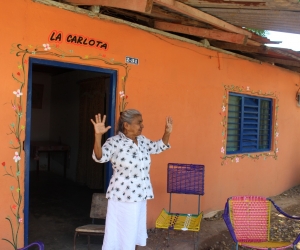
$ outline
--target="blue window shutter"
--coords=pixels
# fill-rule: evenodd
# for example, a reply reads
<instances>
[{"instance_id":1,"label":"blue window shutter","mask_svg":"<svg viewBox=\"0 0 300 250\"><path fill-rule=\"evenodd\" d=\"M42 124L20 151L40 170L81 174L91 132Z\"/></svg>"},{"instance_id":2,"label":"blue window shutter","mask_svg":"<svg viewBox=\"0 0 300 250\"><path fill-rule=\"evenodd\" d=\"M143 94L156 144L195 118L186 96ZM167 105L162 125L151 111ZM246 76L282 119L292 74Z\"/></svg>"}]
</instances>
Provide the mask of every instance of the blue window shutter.
<instances>
[{"instance_id":1,"label":"blue window shutter","mask_svg":"<svg viewBox=\"0 0 300 250\"><path fill-rule=\"evenodd\" d=\"M249 152L257 149L258 147L259 122L259 101L257 98L243 97L243 111L242 122L241 151L244 152Z\"/></svg>"},{"instance_id":2,"label":"blue window shutter","mask_svg":"<svg viewBox=\"0 0 300 250\"><path fill-rule=\"evenodd\" d=\"M239 94L231 93L229 95L228 109L227 138L226 153L228 154L257 152L262 151L267 151L271 149L272 109L272 99L258 97Z\"/></svg>"}]
</instances>

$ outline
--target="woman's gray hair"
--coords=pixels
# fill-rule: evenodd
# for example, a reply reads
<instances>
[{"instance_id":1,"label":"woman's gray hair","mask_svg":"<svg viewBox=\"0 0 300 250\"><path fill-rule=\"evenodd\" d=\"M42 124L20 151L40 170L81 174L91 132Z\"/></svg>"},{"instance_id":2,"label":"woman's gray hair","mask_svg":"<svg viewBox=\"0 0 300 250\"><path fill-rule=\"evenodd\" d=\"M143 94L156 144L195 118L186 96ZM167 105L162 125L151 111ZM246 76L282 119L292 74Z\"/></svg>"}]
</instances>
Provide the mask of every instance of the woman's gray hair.
<instances>
[{"instance_id":1,"label":"woman's gray hair","mask_svg":"<svg viewBox=\"0 0 300 250\"><path fill-rule=\"evenodd\" d=\"M117 129L116 133L120 132L124 133L124 123L126 122L130 124L131 124L132 120L137 116L141 116L141 113L137 110L133 109L129 109L122 112L121 112L118 123Z\"/></svg>"}]
</instances>

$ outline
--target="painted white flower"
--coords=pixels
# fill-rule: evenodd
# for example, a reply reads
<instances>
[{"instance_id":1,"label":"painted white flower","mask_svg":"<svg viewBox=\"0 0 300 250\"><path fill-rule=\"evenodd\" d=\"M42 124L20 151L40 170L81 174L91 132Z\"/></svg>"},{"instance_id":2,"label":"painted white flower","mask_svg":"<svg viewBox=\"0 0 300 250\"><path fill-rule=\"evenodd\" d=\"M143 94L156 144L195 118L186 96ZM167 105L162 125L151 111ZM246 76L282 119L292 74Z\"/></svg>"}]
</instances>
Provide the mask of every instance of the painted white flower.
<instances>
[{"instance_id":1,"label":"painted white flower","mask_svg":"<svg viewBox=\"0 0 300 250\"><path fill-rule=\"evenodd\" d=\"M225 112L226 108L225 106L222 106L222 111Z\"/></svg>"},{"instance_id":2,"label":"painted white flower","mask_svg":"<svg viewBox=\"0 0 300 250\"><path fill-rule=\"evenodd\" d=\"M17 162L21 160L21 158L18 153L19 152L15 152L15 156L13 158L15 162Z\"/></svg>"},{"instance_id":3,"label":"painted white flower","mask_svg":"<svg viewBox=\"0 0 300 250\"><path fill-rule=\"evenodd\" d=\"M251 90L250 89L249 85L248 87L247 85L247 91Z\"/></svg>"},{"instance_id":4,"label":"painted white flower","mask_svg":"<svg viewBox=\"0 0 300 250\"><path fill-rule=\"evenodd\" d=\"M279 136L279 132L276 132L275 136L278 137Z\"/></svg>"},{"instance_id":5,"label":"painted white flower","mask_svg":"<svg viewBox=\"0 0 300 250\"><path fill-rule=\"evenodd\" d=\"M235 160L236 160L236 164L237 163L239 162L239 158L237 156Z\"/></svg>"},{"instance_id":6,"label":"painted white flower","mask_svg":"<svg viewBox=\"0 0 300 250\"><path fill-rule=\"evenodd\" d=\"M19 97L24 94L21 92L20 93L20 89L16 90L18 91L13 91L13 95L14 94L18 97Z\"/></svg>"},{"instance_id":7,"label":"painted white flower","mask_svg":"<svg viewBox=\"0 0 300 250\"><path fill-rule=\"evenodd\" d=\"M19 220L19 223L21 223L23 222L23 218L19 218L18 222Z\"/></svg>"},{"instance_id":8,"label":"painted white flower","mask_svg":"<svg viewBox=\"0 0 300 250\"><path fill-rule=\"evenodd\" d=\"M119 94L120 94L120 98L124 97L125 95L124 91L120 91Z\"/></svg>"},{"instance_id":9,"label":"painted white flower","mask_svg":"<svg viewBox=\"0 0 300 250\"><path fill-rule=\"evenodd\" d=\"M276 153L280 152L279 151L278 147L277 149L276 147Z\"/></svg>"},{"instance_id":10,"label":"painted white flower","mask_svg":"<svg viewBox=\"0 0 300 250\"><path fill-rule=\"evenodd\" d=\"M221 153L225 154L224 153L224 147L221 148Z\"/></svg>"},{"instance_id":11,"label":"painted white flower","mask_svg":"<svg viewBox=\"0 0 300 250\"><path fill-rule=\"evenodd\" d=\"M51 49L50 45L48 44L43 44L44 50L46 50L46 51Z\"/></svg>"}]
</instances>

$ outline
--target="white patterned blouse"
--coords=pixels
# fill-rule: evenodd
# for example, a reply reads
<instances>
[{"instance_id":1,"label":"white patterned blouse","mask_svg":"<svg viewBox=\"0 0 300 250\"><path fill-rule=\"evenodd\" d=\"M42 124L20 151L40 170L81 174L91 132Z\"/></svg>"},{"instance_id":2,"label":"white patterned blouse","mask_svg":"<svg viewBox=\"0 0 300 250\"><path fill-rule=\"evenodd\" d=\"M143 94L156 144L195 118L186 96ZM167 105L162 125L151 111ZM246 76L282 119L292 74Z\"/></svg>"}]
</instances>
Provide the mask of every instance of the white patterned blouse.
<instances>
[{"instance_id":1,"label":"white patterned blouse","mask_svg":"<svg viewBox=\"0 0 300 250\"><path fill-rule=\"evenodd\" d=\"M138 145L137 145L130 139L126 137L123 133L119 132L118 135L112 137L107 140L102 147L102 158L98 161L93 151L92 158L97 162L102 163L111 161L113 170L113 174L111 178L109 186L107 190L106 197L117 201L128 202L135 202L154 198L152 187L149 174L151 161L150 154L158 154L167 149L170 148L170 145L165 145L162 140L156 141L152 141L141 135L137 137Z\"/></svg>"}]
</instances>

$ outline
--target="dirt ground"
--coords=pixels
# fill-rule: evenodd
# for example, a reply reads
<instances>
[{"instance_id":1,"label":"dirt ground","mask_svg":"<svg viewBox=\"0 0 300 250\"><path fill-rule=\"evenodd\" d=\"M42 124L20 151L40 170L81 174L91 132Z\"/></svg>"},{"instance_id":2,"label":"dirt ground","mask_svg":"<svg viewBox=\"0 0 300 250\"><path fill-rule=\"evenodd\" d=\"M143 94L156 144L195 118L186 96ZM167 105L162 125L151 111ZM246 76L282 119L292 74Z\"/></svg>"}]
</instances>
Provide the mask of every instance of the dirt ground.
<instances>
[{"instance_id":1,"label":"dirt ground","mask_svg":"<svg viewBox=\"0 0 300 250\"><path fill-rule=\"evenodd\" d=\"M217 213L214 217L203 219L201 223L201 228L199 234L200 239L199 243L198 250L213 250L220 249L218 250L232 249L233 242L225 224L222 218L222 211ZM139 247L138 250L162 250L166 249L179 250L185 250L194 249L193 239L194 235L190 232L175 231L171 231L170 236L171 239L169 243L169 247L167 247L167 230L157 229L151 229L147 232L149 236L146 247ZM271 223L272 227L271 232L271 239L279 241L294 241L300 232L300 221L294 220L279 216L279 212L272 210ZM300 216L300 185L286 191L279 195L270 198L282 209L287 213L291 215ZM300 250L300 244L296 247Z\"/></svg>"},{"instance_id":2,"label":"dirt ground","mask_svg":"<svg viewBox=\"0 0 300 250\"><path fill-rule=\"evenodd\" d=\"M96 191L67 180L58 175L46 171L40 173L38 177L34 171L30 177L31 181L30 188L29 242L42 241L45 245L45 250L73 250L74 229L80 226L91 223L90 216L90 211L91 197ZM231 249L233 242L225 224L221 216L223 212L219 212L214 217L203 219L201 223L201 228L199 233L200 239L200 243L197 250L204 250ZM138 250L190 250L194 249L193 238L193 233L189 232L175 231L171 231L171 237L170 246L166 247L167 230L153 229L148 232L149 236L146 247L138 247ZM273 239L293 241L300 230L300 222L290 220L278 216L278 213L274 211L272 215L273 226L271 235ZM300 185L286 191L279 195L271 198L285 211L291 215L300 216ZM82 235L76 238L76 250L88 250L86 235ZM97 250L101 249L103 237L95 236L91 238L90 250ZM8 246L2 250L10 249L9 244Z\"/></svg>"}]
</instances>

